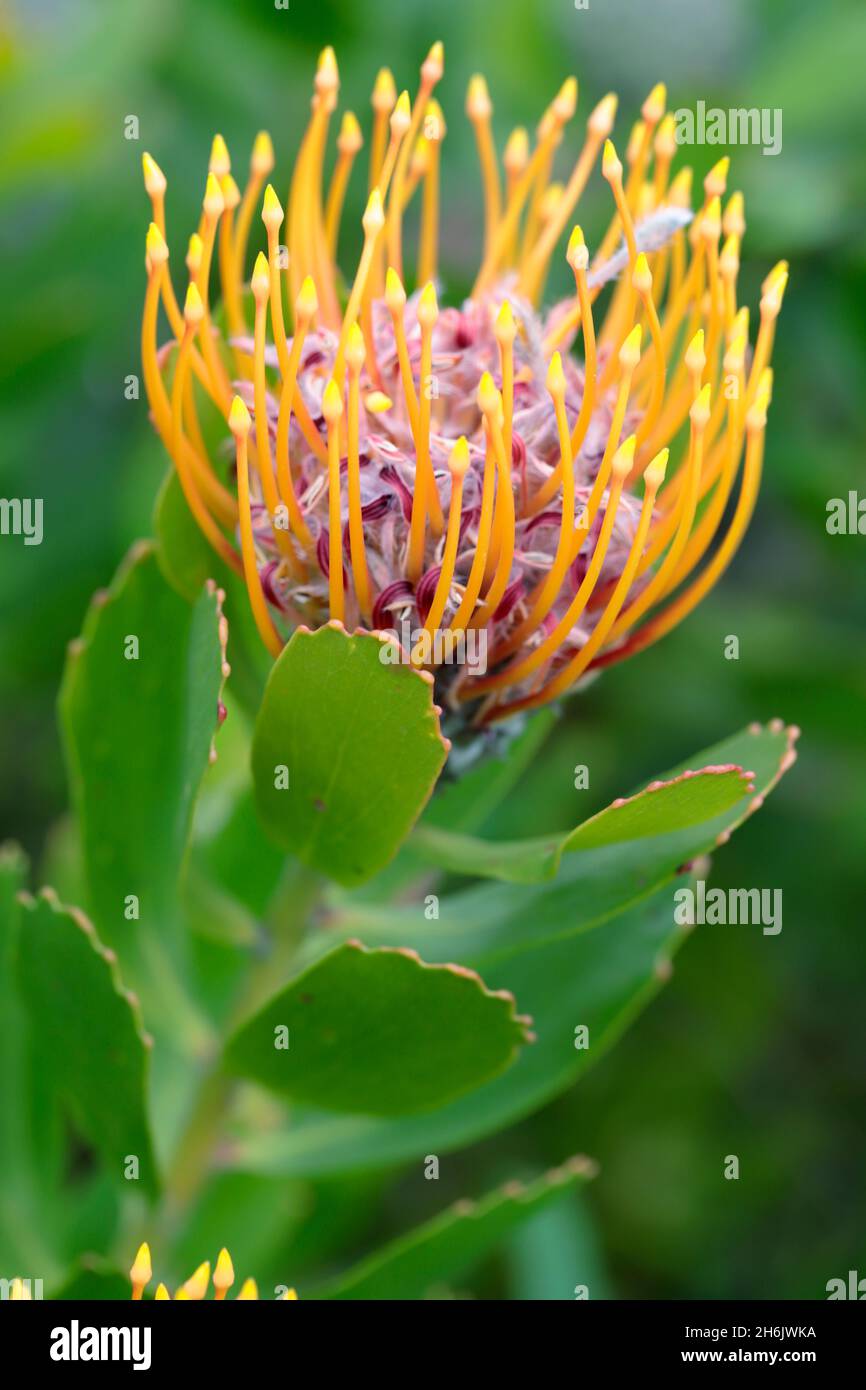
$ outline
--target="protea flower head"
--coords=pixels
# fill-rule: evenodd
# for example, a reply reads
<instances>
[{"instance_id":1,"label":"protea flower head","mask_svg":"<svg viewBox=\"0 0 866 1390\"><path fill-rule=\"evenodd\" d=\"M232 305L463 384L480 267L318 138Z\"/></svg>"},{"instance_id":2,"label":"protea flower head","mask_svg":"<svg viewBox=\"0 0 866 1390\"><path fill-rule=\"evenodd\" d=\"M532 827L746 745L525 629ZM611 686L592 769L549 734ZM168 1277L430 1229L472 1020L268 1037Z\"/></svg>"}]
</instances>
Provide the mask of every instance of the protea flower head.
<instances>
[{"instance_id":1,"label":"protea flower head","mask_svg":"<svg viewBox=\"0 0 866 1390\"><path fill-rule=\"evenodd\" d=\"M483 77L471 78L466 107L479 150L485 217L481 264L471 295L458 307L440 307L436 282L440 151L447 128L433 94L443 70L442 45L433 44L413 102L384 68L376 79L363 246L354 276L343 279L335 262L345 189L363 138L354 115L344 113L327 194L322 175L340 81L332 49L322 52L285 209L268 178L275 164L270 138L259 133L242 195L221 136L214 139L200 225L188 244L189 284L181 310L168 272L163 174L148 154L143 163L154 215L147 238L143 357L153 421L173 459L191 511L218 554L245 579L260 635L276 657L296 625L328 622L413 634L406 658L434 673L438 697L456 719L482 726L557 699L589 672L647 647L686 617L729 565L751 518L760 481L774 330L788 277L780 262L764 280L755 345L749 344L749 310L736 302L744 201L735 191L723 208L729 160L723 158L704 179L703 198L692 212L690 169L671 174L676 145L663 85L653 88L627 141L626 172L611 140L617 102L607 94L591 112L570 174L556 182L553 162L577 107L577 82L568 78L541 117L534 144L520 128L506 142L501 171L491 131L491 104ZM574 216L576 206L598 162L613 199L611 223L592 253ZM205 445L197 410L206 396L215 403L235 441L236 481ZM564 234L576 293L548 310L540 307L548 268ZM403 215L416 195L421 204L414 293L404 290ZM245 280L251 221L259 208L268 241ZM466 634L485 638L487 661L483 674L463 660ZM218 261L223 311L211 310L211 264ZM160 301L176 348L157 346Z\"/></svg>"},{"instance_id":2,"label":"protea flower head","mask_svg":"<svg viewBox=\"0 0 866 1390\"><path fill-rule=\"evenodd\" d=\"M235 1282L233 1263L228 1251L223 1247L218 1256L211 1279L211 1267L209 1262L202 1263L195 1271L176 1291L174 1297L175 1301L203 1301L212 1282L214 1301L224 1301ZM139 1248L129 1273L133 1301L141 1300L145 1289L152 1279L152 1263L149 1245L144 1242ZM237 1300L258 1300L259 1296L255 1280L247 1278L236 1295ZM161 1282L157 1286L154 1297L156 1301L169 1300L171 1296L165 1284ZM293 1288L287 1288L277 1296L277 1301L297 1300L297 1294Z\"/></svg>"}]
</instances>

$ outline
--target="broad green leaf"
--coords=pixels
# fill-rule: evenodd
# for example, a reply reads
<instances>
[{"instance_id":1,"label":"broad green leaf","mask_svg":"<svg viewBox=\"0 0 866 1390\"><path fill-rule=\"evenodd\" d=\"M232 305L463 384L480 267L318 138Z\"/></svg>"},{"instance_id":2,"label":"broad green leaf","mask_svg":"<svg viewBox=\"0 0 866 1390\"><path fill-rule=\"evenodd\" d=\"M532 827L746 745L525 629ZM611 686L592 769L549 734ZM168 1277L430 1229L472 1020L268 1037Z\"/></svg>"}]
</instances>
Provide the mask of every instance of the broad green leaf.
<instances>
[{"instance_id":1,"label":"broad green leaf","mask_svg":"<svg viewBox=\"0 0 866 1390\"><path fill-rule=\"evenodd\" d=\"M490 877L517 883L533 883L556 876L563 853L596 848L685 829L705 823L740 801L752 785L743 768L728 766L716 766L685 772L666 782L657 781L633 797L621 798L569 833L516 842L490 842L432 827L419 827L412 840L420 855L440 868L470 876Z\"/></svg>"},{"instance_id":2,"label":"broad green leaf","mask_svg":"<svg viewBox=\"0 0 866 1390\"><path fill-rule=\"evenodd\" d=\"M345 906L330 920L324 937L359 936L369 946L399 942L418 950L426 960L459 960L481 970L489 987L511 990L532 1018L537 1040L507 1073L429 1116L409 1117L398 1123L298 1112L281 1132L245 1136L238 1144L234 1161L261 1172L298 1174L371 1168L446 1152L482 1138L533 1111L567 1087L611 1045L669 975L671 958L684 939L684 929L675 924L675 888L685 881L678 869L726 839L777 782L793 759L793 732L776 723L766 728L753 727L688 762L692 766L734 763L754 772L754 791L702 824L651 837L564 854L557 878L536 885L482 884L440 898L439 921L427 923L420 908L396 909ZM575 1049L575 1028L583 1024L589 1029L589 1048Z\"/></svg>"},{"instance_id":3,"label":"broad green leaf","mask_svg":"<svg viewBox=\"0 0 866 1390\"><path fill-rule=\"evenodd\" d=\"M391 860L427 801L448 753L441 736L430 683L409 666L383 664L381 639L364 631L349 635L338 622L315 631L298 628L272 668L256 726L251 763L261 819L276 841L312 867L347 885L364 882Z\"/></svg>"},{"instance_id":4,"label":"broad green leaf","mask_svg":"<svg viewBox=\"0 0 866 1390\"><path fill-rule=\"evenodd\" d=\"M651 901L623 914L607 929L556 942L492 966L489 981L503 987L520 983L520 1006L532 1014L536 1040L505 1074L434 1113L391 1120L294 1110L282 1129L257 1128L225 1148L225 1164L272 1175L305 1176L367 1170L407 1162L422 1163L425 1155L447 1153L490 1135L533 1111L575 1082L586 1068L598 1060L660 987L664 966L686 935L673 925L673 900L665 889ZM576 1051L574 1027L583 1024L589 1028L590 1048Z\"/></svg>"},{"instance_id":5,"label":"broad green leaf","mask_svg":"<svg viewBox=\"0 0 866 1390\"><path fill-rule=\"evenodd\" d=\"M228 1069L242 1074L291 1099L340 1111L395 1116L430 1110L481 1084L509 1067L527 1039L527 1019L515 1014L515 999L508 993L491 994L474 972L448 965L429 966L411 951L392 948L367 949L347 941L295 979L237 1032L227 1048Z\"/></svg>"},{"instance_id":6,"label":"broad green leaf","mask_svg":"<svg viewBox=\"0 0 866 1390\"><path fill-rule=\"evenodd\" d=\"M225 636L218 595L211 587L190 607L164 581L151 544L135 546L109 590L94 599L80 639L71 644L60 700L60 713L74 804L81 828L89 903L102 938L117 947L134 933L167 933L176 921L178 880L186 851L195 803L214 743L223 675ZM138 918L127 916L130 897L138 898Z\"/></svg>"},{"instance_id":7,"label":"broad green leaf","mask_svg":"<svg viewBox=\"0 0 866 1390\"><path fill-rule=\"evenodd\" d=\"M18 950L18 977L40 1063L82 1134L101 1155L109 1175L120 1184L125 1181L124 1167L131 1155L138 1158L139 1181L145 1192L154 1192L157 1181L146 1109L150 1042L142 1027L137 1000L125 989L119 977L114 954L102 945L91 923L79 911L62 906L50 890L43 890L37 899L27 899L21 925Z\"/></svg>"},{"instance_id":8,"label":"broad green leaf","mask_svg":"<svg viewBox=\"0 0 866 1390\"><path fill-rule=\"evenodd\" d=\"M312 1297L344 1300L419 1299L439 1287L463 1276L524 1221L559 1202L581 1182L595 1175L595 1165L586 1157L576 1157L528 1184L511 1182L478 1201L461 1200L436 1217L376 1252L323 1288L312 1292Z\"/></svg>"}]
</instances>

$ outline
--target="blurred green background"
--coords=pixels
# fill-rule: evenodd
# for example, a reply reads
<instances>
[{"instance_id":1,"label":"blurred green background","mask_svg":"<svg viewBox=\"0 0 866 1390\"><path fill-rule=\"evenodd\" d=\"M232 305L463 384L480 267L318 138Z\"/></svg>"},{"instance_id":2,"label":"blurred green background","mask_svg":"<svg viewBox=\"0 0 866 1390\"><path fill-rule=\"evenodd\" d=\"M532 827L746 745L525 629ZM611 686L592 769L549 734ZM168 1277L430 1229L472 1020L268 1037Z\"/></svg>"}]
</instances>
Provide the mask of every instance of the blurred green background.
<instances>
[{"instance_id":1,"label":"blurred green background","mask_svg":"<svg viewBox=\"0 0 866 1390\"><path fill-rule=\"evenodd\" d=\"M573 823L642 779L752 720L780 716L803 727L799 762L766 807L717 858L716 883L784 889L784 931L774 938L745 927L697 931L660 999L575 1091L524 1125L463 1155L436 1201L581 1149L599 1159L602 1171L583 1201L531 1226L478 1287L525 1297L562 1296L578 1250L593 1264L593 1294L636 1297L823 1297L826 1280L866 1266L864 1089L866 786L865 536L827 536L826 502L866 485L862 395L866 372L866 160L866 9L860 0L654 0L590 0L586 11L567 0L481 0L433 7L418 0L293 0L287 11L266 0L131 0L124 4L24 0L0 19L0 202L2 209L2 410L0 495L45 498L45 540L39 548L0 538L0 840L13 835L37 856L67 799L53 707L65 652L93 590L106 584L132 538L145 533L164 462L140 402L124 399L124 377L137 370L147 202L141 185L140 152L151 149L168 176L169 238L177 260L196 221L212 133L221 130L241 171L258 127L272 131L283 189L305 117L315 56L326 42L337 48L344 104L366 119L373 75L386 62L410 89L431 41L446 45L443 278L451 296L466 292L480 246L480 198L471 132L462 114L466 80L477 69L489 77L499 148L514 124L532 125L566 74L579 76L583 114L609 88L620 92L619 146L647 90L664 78L671 103L782 108L784 147L776 159L735 148L730 187L744 189L748 223L740 298L756 306L760 281L778 257L791 259L791 279L778 334L764 491L749 538L719 590L678 631L634 661L612 669L571 707L528 779L495 819L497 832L522 835ZM407 1226L431 1207L414 1182L369 1207L376 1235ZM596 175L581 215L591 243L607 223L606 191ZM352 256L366 179L355 177L342 240ZM725 150L701 146L690 152L699 175ZM722 1180L724 1155L740 1155L740 1182ZM589 764L590 791L573 790L574 764ZM725 635L739 635L740 660L724 660ZM124 139L126 116L138 116L140 140Z\"/></svg>"}]
</instances>

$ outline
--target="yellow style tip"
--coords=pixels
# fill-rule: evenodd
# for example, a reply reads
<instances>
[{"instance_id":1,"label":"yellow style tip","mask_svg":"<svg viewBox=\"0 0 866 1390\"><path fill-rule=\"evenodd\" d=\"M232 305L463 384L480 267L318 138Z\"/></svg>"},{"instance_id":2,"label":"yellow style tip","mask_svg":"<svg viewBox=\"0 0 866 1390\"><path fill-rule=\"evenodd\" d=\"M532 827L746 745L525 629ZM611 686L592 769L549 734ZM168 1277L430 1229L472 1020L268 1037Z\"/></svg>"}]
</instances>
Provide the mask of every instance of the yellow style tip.
<instances>
[{"instance_id":1,"label":"yellow style tip","mask_svg":"<svg viewBox=\"0 0 866 1390\"><path fill-rule=\"evenodd\" d=\"M671 184L668 196L670 202L673 206L686 208L691 206L693 175L692 167L686 166L677 173Z\"/></svg>"},{"instance_id":2,"label":"yellow style tip","mask_svg":"<svg viewBox=\"0 0 866 1390\"><path fill-rule=\"evenodd\" d=\"M465 112L471 121L486 121L491 117L493 109L486 81L482 74L475 74L470 78L467 91Z\"/></svg>"},{"instance_id":3,"label":"yellow style tip","mask_svg":"<svg viewBox=\"0 0 866 1390\"><path fill-rule=\"evenodd\" d=\"M307 275L302 282L295 304L297 320L307 322L318 312L318 298L315 284L311 276Z\"/></svg>"},{"instance_id":4,"label":"yellow style tip","mask_svg":"<svg viewBox=\"0 0 866 1390\"><path fill-rule=\"evenodd\" d=\"M627 478L633 467L636 447L636 437L633 433L621 444L615 454L612 466L612 470L615 477L623 481Z\"/></svg>"},{"instance_id":5,"label":"yellow style tip","mask_svg":"<svg viewBox=\"0 0 866 1390\"><path fill-rule=\"evenodd\" d=\"M736 190L729 198L724 211L722 226L726 236L732 235L741 238L745 235L746 226L744 212L744 200L742 192Z\"/></svg>"},{"instance_id":6,"label":"yellow style tip","mask_svg":"<svg viewBox=\"0 0 866 1390\"><path fill-rule=\"evenodd\" d=\"M191 275L196 276L200 267L203 251L202 237L196 232L190 235L188 242L185 263Z\"/></svg>"},{"instance_id":7,"label":"yellow style tip","mask_svg":"<svg viewBox=\"0 0 866 1390\"><path fill-rule=\"evenodd\" d=\"M478 406L482 413L486 415L493 414L498 418L501 407L501 395L496 387L492 375L486 371L482 376L478 386L477 397Z\"/></svg>"},{"instance_id":8,"label":"yellow style tip","mask_svg":"<svg viewBox=\"0 0 866 1390\"><path fill-rule=\"evenodd\" d=\"M167 245L159 229L155 223L151 222L149 226L146 238L146 253L151 265L155 266L165 263L168 259L169 253Z\"/></svg>"},{"instance_id":9,"label":"yellow style tip","mask_svg":"<svg viewBox=\"0 0 866 1390\"><path fill-rule=\"evenodd\" d=\"M262 220L266 227L278 228L282 224L284 217L284 211L272 184L269 183L266 188L263 201L262 214Z\"/></svg>"},{"instance_id":10,"label":"yellow style tip","mask_svg":"<svg viewBox=\"0 0 866 1390\"><path fill-rule=\"evenodd\" d=\"M134 1286L144 1288L152 1277L152 1264L150 1248L147 1242L143 1242L138 1249L135 1259L129 1273L129 1277Z\"/></svg>"},{"instance_id":11,"label":"yellow style tip","mask_svg":"<svg viewBox=\"0 0 866 1390\"><path fill-rule=\"evenodd\" d=\"M347 337L346 354L346 360L350 369L355 372L360 372L366 357L366 347L362 330L357 321L352 324Z\"/></svg>"},{"instance_id":12,"label":"yellow style tip","mask_svg":"<svg viewBox=\"0 0 866 1390\"><path fill-rule=\"evenodd\" d=\"M779 314L788 280L788 271L784 270L779 273L771 272L768 286L761 299L760 306L762 315L773 320Z\"/></svg>"},{"instance_id":13,"label":"yellow style tip","mask_svg":"<svg viewBox=\"0 0 866 1390\"><path fill-rule=\"evenodd\" d=\"M517 176L524 170L529 160L529 136L525 127L516 127L508 137L503 156L503 164L507 174Z\"/></svg>"},{"instance_id":14,"label":"yellow style tip","mask_svg":"<svg viewBox=\"0 0 866 1390\"><path fill-rule=\"evenodd\" d=\"M709 420L711 408L711 388L708 382L702 388L690 407L689 416L695 428L704 429Z\"/></svg>"},{"instance_id":15,"label":"yellow style tip","mask_svg":"<svg viewBox=\"0 0 866 1390\"><path fill-rule=\"evenodd\" d=\"M258 1288L255 1280L251 1278L247 1278L242 1285L237 1297L237 1301L247 1301L258 1300Z\"/></svg>"},{"instance_id":16,"label":"yellow style tip","mask_svg":"<svg viewBox=\"0 0 866 1390\"><path fill-rule=\"evenodd\" d=\"M187 287L184 306L184 318L186 323L191 326L197 326L202 320L204 316L204 308L199 290L196 284L193 280Z\"/></svg>"},{"instance_id":17,"label":"yellow style tip","mask_svg":"<svg viewBox=\"0 0 866 1390\"><path fill-rule=\"evenodd\" d=\"M559 123L564 124L572 118L577 107L578 95L578 83L576 77L570 76L562 85L552 104L554 114Z\"/></svg>"},{"instance_id":18,"label":"yellow style tip","mask_svg":"<svg viewBox=\"0 0 866 1390\"><path fill-rule=\"evenodd\" d=\"M705 343L704 329L699 329L690 341L685 354L685 365L690 372L702 372L706 364Z\"/></svg>"},{"instance_id":19,"label":"yellow style tip","mask_svg":"<svg viewBox=\"0 0 866 1390\"><path fill-rule=\"evenodd\" d=\"M340 388L332 377L325 388L322 400L322 411L326 422L330 425L334 424L342 416L343 406Z\"/></svg>"},{"instance_id":20,"label":"yellow style tip","mask_svg":"<svg viewBox=\"0 0 866 1390\"><path fill-rule=\"evenodd\" d=\"M258 132L253 145L250 168L253 175L260 177L266 177L272 172L275 162L274 152L270 134L263 130Z\"/></svg>"},{"instance_id":21,"label":"yellow style tip","mask_svg":"<svg viewBox=\"0 0 866 1390\"><path fill-rule=\"evenodd\" d=\"M602 172L605 179L612 183L622 178L622 165L612 141L607 137L604 146L602 164Z\"/></svg>"},{"instance_id":22,"label":"yellow style tip","mask_svg":"<svg viewBox=\"0 0 866 1390\"><path fill-rule=\"evenodd\" d=\"M424 133L427 139L434 143L440 143L444 138L447 132L447 127L441 106L434 98L429 101L426 108L424 120Z\"/></svg>"},{"instance_id":23,"label":"yellow style tip","mask_svg":"<svg viewBox=\"0 0 866 1390\"><path fill-rule=\"evenodd\" d=\"M386 273L385 296L386 305L392 313L400 312L406 304L406 293L400 277L395 269L389 266Z\"/></svg>"},{"instance_id":24,"label":"yellow style tip","mask_svg":"<svg viewBox=\"0 0 866 1390\"><path fill-rule=\"evenodd\" d=\"M220 180L231 171L231 161L226 143L221 133L213 136L209 164L209 171L215 175Z\"/></svg>"},{"instance_id":25,"label":"yellow style tip","mask_svg":"<svg viewBox=\"0 0 866 1390\"><path fill-rule=\"evenodd\" d=\"M408 91L403 90L397 100L390 118L390 128L395 139L401 139L408 130L411 124L411 104Z\"/></svg>"},{"instance_id":26,"label":"yellow style tip","mask_svg":"<svg viewBox=\"0 0 866 1390\"><path fill-rule=\"evenodd\" d=\"M546 379L547 388L552 396L564 396L566 388L566 381L560 352L556 350L551 358L548 368Z\"/></svg>"},{"instance_id":27,"label":"yellow style tip","mask_svg":"<svg viewBox=\"0 0 866 1390\"><path fill-rule=\"evenodd\" d=\"M448 465L452 478L462 479L466 474L470 466L470 455L468 443L465 436L460 436L455 443L449 456Z\"/></svg>"},{"instance_id":28,"label":"yellow style tip","mask_svg":"<svg viewBox=\"0 0 866 1390\"><path fill-rule=\"evenodd\" d=\"M666 446L654 457L643 473L647 490L654 494L659 488L664 480L669 456L669 450Z\"/></svg>"},{"instance_id":29,"label":"yellow style tip","mask_svg":"<svg viewBox=\"0 0 866 1390\"><path fill-rule=\"evenodd\" d=\"M700 233L706 240L717 241L722 231L721 209L720 196L714 195L709 200L700 223Z\"/></svg>"},{"instance_id":30,"label":"yellow style tip","mask_svg":"<svg viewBox=\"0 0 866 1390\"><path fill-rule=\"evenodd\" d=\"M739 373L743 368L745 363L746 343L746 337L741 333L732 338L723 358L723 365L725 373L731 375Z\"/></svg>"},{"instance_id":31,"label":"yellow style tip","mask_svg":"<svg viewBox=\"0 0 866 1390\"><path fill-rule=\"evenodd\" d=\"M510 300L504 299L501 304L496 316L494 327L494 334L499 343L512 343L516 335L516 325Z\"/></svg>"},{"instance_id":32,"label":"yellow style tip","mask_svg":"<svg viewBox=\"0 0 866 1390\"><path fill-rule=\"evenodd\" d=\"M256 259L251 280L251 289L255 300L258 305L267 300L270 294L270 274L267 257L261 251Z\"/></svg>"},{"instance_id":33,"label":"yellow style tip","mask_svg":"<svg viewBox=\"0 0 866 1390\"><path fill-rule=\"evenodd\" d=\"M618 105L618 97L613 93L608 93L597 104L590 115L588 122L588 130L598 138L607 138L613 129Z\"/></svg>"},{"instance_id":34,"label":"yellow style tip","mask_svg":"<svg viewBox=\"0 0 866 1390\"><path fill-rule=\"evenodd\" d=\"M641 112L644 119L651 124L655 124L660 121L664 115L667 101L667 93L666 86L663 82L659 82L653 88L642 105Z\"/></svg>"},{"instance_id":35,"label":"yellow style tip","mask_svg":"<svg viewBox=\"0 0 866 1390\"><path fill-rule=\"evenodd\" d=\"M632 278L632 283L635 290L641 295L649 295L652 290L652 277L646 253L640 252L636 260Z\"/></svg>"},{"instance_id":36,"label":"yellow style tip","mask_svg":"<svg viewBox=\"0 0 866 1390\"><path fill-rule=\"evenodd\" d=\"M277 1297L276 1301L298 1301L298 1296L296 1290L293 1288L288 1289Z\"/></svg>"},{"instance_id":37,"label":"yellow style tip","mask_svg":"<svg viewBox=\"0 0 866 1390\"><path fill-rule=\"evenodd\" d=\"M645 121L639 120L633 124L629 137L626 150L626 160L630 167L634 164L642 147L646 123Z\"/></svg>"},{"instance_id":38,"label":"yellow style tip","mask_svg":"<svg viewBox=\"0 0 866 1390\"><path fill-rule=\"evenodd\" d=\"M677 148L675 135L676 127L676 121L673 113L668 113L662 119L657 130L653 146L655 155L668 160L672 159L676 153Z\"/></svg>"},{"instance_id":39,"label":"yellow style tip","mask_svg":"<svg viewBox=\"0 0 866 1390\"><path fill-rule=\"evenodd\" d=\"M376 415L385 413L393 408L393 400L382 391L375 390L370 392L365 396L364 401L365 409L371 414Z\"/></svg>"},{"instance_id":40,"label":"yellow style tip","mask_svg":"<svg viewBox=\"0 0 866 1390\"><path fill-rule=\"evenodd\" d=\"M155 1301L170 1301L170 1295L166 1286L164 1283L160 1282L155 1292Z\"/></svg>"},{"instance_id":41,"label":"yellow style tip","mask_svg":"<svg viewBox=\"0 0 866 1390\"><path fill-rule=\"evenodd\" d=\"M783 276L787 276L789 269L789 264L787 260L780 260L770 271L762 283L761 291L763 295L767 292L775 282Z\"/></svg>"},{"instance_id":42,"label":"yellow style tip","mask_svg":"<svg viewBox=\"0 0 866 1390\"><path fill-rule=\"evenodd\" d=\"M226 1290L233 1285L235 1278L233 1264L228 1250L224 1247L220 1250L215 1267L213 1277L214 1288L219 1291Z\"/></svg>"},{"instance_id":43,"label":"yellow style tip","mask_svg":"<svg viewBox=\"0 0 866 1390\"><path fill-rule=\"evenodd\" d=\"M589 255L582 229L579 225L575 225L571 233L567 247L566 258L568 263L575 272L584 272L588 269L589 261Z\"/></svg>"},{"instance_id":44,"label":"yellow style tip","mask_svg":"<svg viewBox=\"0 0 866 1390\"><path fill-rule=\"evenodd\" d=\"M192 1301L200 1301L204 1299L210 1279L210 1262L206 1261L201 1264L183 1285L182 1289L188 1299ZM175 1297L180 1297L180 1290Z\"/></svg>"},{"instance_id":45,"label":"yellow style tip","mask_svg":"<svg viewBox=\"0 0 866 1390\"><path fill-rule=\"evenodd\" d=\"M374 86L371 103L376 113L388 113L392 110L397 96L394 78L390 68L382 67L379 71Z\"/></svg>"},{"instance_id":46,"label":"yellow style tip","mask_svg":"<svg viewBox=\"0 0 866 1390\"><path fill-rule=\"evenodd\" d=\"M444 46L442 41L436 41L431 47L421 69L422 80L431 86L440 81L444 72Z\"/></svg>"},{"instance_id":47,"label":"yellow style tip","mask_svg":"<svg viewBox=\"0 0 866 1390\"><path fill-rule=\"evenodd\" d=\"M225 209L232 212L239 204L241 200L241 194L237 184L232 175L229 173L222 177L220 181L220 186L223 196Z\"/></svg>"},{"instance_id":48,"label":"yellow style tip","mask_svg":"<svg viewBox=\"0 0 866 1390\"><path fill-rule=\"evenodd\" d=\"M642 330L640 324L636 324L631 330L625 339L619 351L619 362L625 368L635 368L640 360L642 337Z\"/></svg>"},{"instance_id":49,"label":"yellow style tip","mask_svg":"<svg viewBox=\"0 0 866 1390\"><path fill-rule=\"evenodd\" d=\"M142 164L145 188L149 197L160 197L165 193L167 182L164 174L156 162L148 152L144 152L142 156Z\"/></svg>"},{"instance_id":50,"label":"yellow style tip","mask_svg":"<svg viewBox=\"0 0 866 1390\"><path fill-rule=\"evenodd\" d=\"M382 203L381 194L378 188L374 188L371 193L362 219L362 226L366 236L377 235L384 225L385 218Z\"/></svg>"},{"instance_id":51,"label":"yellow style tip","mask_svg":"<svg viewBox=\"0 0 866 1390\"><path fill-rule=\"evenodd\" d=\"M419 298L417 313L418 322L424 328L432 328L438 319L439 309L435 286L430 280L425 286Z\"/></svg>"},{"instance_id":52,"label":"yellow style tip","mask_svg":"<svg viewBox=\"0 0 866 1390\"><path fill-rule=\"evenodd\" d=\"M357 118L352 111L347 110L343 116L340 131L337 142L337 147L340 153L356 155L363 146L363 135Z\"/></svg>"},{"instance_id":53,"label":"yellow style tip","mask_svg":"<svg viewBox=\"0 0 866 1390\"><path fill-rule=\"evenodd\" d=\"M230 408L228 423L231 433L237 438L248 435L251 426L251 419L249 411L244 401L239 395L235 395Z\"/></svg>"},{"instance_id":54,"label":"yellow style tip","mask_svg":"<svg viewBox=\"0 0 866 1390\"><path fill-rule=\"evenodd\" d=\"M205 195L203 201L203 208L207 218L215 220L219 218L224 210L224 200L218 179L214 173L208 173Z\"/></svg>"},{"instance_id":55,"label":"yellow style tip","mask_svg":"<svg viewBox=\"0 0 866 1390\"><path fill-rule=\"evenodd\" d=\"M710 169L704 180L704 189L708 198L715 196L721 197L725 193L730 165L730 156L724 156Z\"/></svg>"}]
</instances>

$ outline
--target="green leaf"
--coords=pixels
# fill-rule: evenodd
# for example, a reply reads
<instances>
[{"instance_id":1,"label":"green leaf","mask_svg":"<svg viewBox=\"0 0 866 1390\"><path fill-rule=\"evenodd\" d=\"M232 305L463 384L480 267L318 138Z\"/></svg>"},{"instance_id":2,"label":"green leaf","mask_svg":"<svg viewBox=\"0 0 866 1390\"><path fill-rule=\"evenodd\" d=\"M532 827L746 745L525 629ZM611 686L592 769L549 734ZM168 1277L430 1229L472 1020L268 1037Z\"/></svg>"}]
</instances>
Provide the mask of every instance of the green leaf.
<instances>
[{"instance_id":1,"label":"green leaf","mask_svg":"<svg viewBox=\"0 0 866 1390\"><path fill-rule=\"evenodd\" d=\"M430 1110L480 1085L509 1067L527 1038L526 1019L515 1014L515 999L507 993L491 994L475 973L450 965L428 966L412 951L390 948L369 950L347 941L295 979L237 1032L227 1048L226 1061L230 1068L291 1099L340 1111L395 1116ZM284 1029L288 1029L287 1047L278 1046Z\"/></svg>"},{"instance_id":2,"label":"green leaf","mask_svg":"<svg viewBox=\"0 0 866 1390\"><path fill-rule=\"evenodd\" d=\"M124 1163L133 1154L139 1160L139 1179L145 1192L155 1192L157 1181L146 1108L146 1097L151 1043L142 1026L136 998L125 989L119 977L114 954L102 945L91 923L78 911L61 905L52 891L45 889L37 899L26 898L18 949L18 976L40 1062L82 1133L100 1154L112 1179L125 1182Z\"/></svg>"},{"instance_id":3,"label":"green leaf","mask_svg":"<svg viewBox=\"0 0 866 1390\"><path fill-rule=\"evenodd\" d=\"M558 1203L581 1182L596 1175L593 1161L579 1155L526 1185L513 1181L478 1201L460 1200L441 1214L378 1251L328 1285L308 1296L341 1300L418 1299L465 1274L525 1220Z\"/></svg>"},{"instance_id":4,"label":"green leaf","mask_svg":"<svg viewBox=\"0 0 866 1390\"><path fill-rule=\"evenodd\" d=\"M218 723L226 635L218 595L211 585L191 607L165 583L150 543L134 547L109 590L94 599L80 638L71 645L60 698L60 714L74 803L81 828L89 903L102 937L116 947L133 933L169 933L177 918L177 885L187 846L195 803L209 760ZM139 899L139 920L125 918L125 903L130 894ZM130 638L138 639L138 659L127 659Z\"/></svg>"},{"instance_id":5,"label":"green leaf","mask_svg":"<svg viewBox=\"0 0 866 1390\"><path fill-rule=\"evenodd\" d=\"M273 666L255 729L252 763L259 815L275 840L310 865L346 885L363 883L392 859L429 797L447 755L447 746L442 739L430 683L410 666L382 664L380 638L366 632L347 634L340 623L331 623L315 632L299 627Z\"/></svg>"},{"instance_id":6,"label":"green leaf","mask_svg":"<svg viewBox=\"0 0 866 1390\"><path fill-rule=\"evenodd\" d=\"M702 823L657 835L564 854L557 878L533 885L481 884L440 898L438 922L426 923L418 907L392 909L344 905L321 936L360 935L368 946L400 941L432 961L458 959L482 971L489 987L510 990L532 1016L537 1040L507 1073L429 1116L407 1118L397 1123L308 1112L294 1113L291 1125L276 1133L249 1135L238 1142L233 1161L256 1171L297 1175L372 1168L447 1152L489 1135L537 1109L567 1087L610 1046L669 976L671 959L686 935L675 922L674 889L683 883L682 866L721 842L758 806L792 761L795 732L775 723L768 727L753 726L689 762L693 766L735 763L754 772L755 791ZM576 1026L588 1027L590 1044L584 1051L574 1048Z\"/></svg>"},{"instance_id":7,"label":"green leaf","mask_svg":"<svg viewBox=\"0 0 866 1390\"><path fill-rule=\"evenodd\" d=\"M532 883L555 877L563 854L665 834L699 825L729 809L747 795L752 783L743 768L719 765L686 772L665 782L657 781L633 797L619 799L569 833L516 842L489 842L431 827L418 827L412 841L422 857L449 872L493 878L514 883Z\"/></svg>"}]
</instances>

